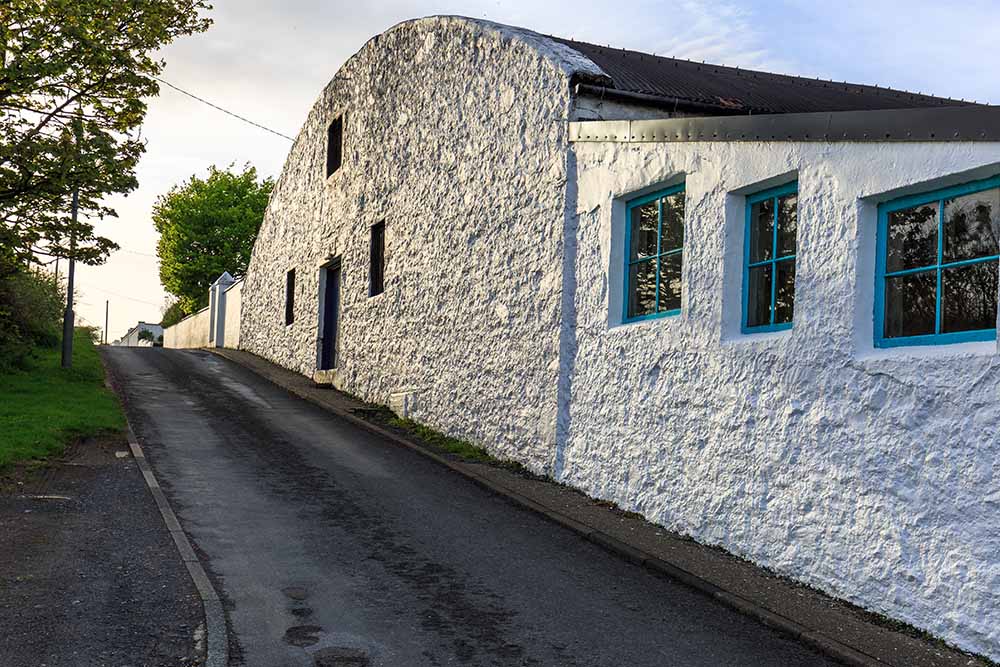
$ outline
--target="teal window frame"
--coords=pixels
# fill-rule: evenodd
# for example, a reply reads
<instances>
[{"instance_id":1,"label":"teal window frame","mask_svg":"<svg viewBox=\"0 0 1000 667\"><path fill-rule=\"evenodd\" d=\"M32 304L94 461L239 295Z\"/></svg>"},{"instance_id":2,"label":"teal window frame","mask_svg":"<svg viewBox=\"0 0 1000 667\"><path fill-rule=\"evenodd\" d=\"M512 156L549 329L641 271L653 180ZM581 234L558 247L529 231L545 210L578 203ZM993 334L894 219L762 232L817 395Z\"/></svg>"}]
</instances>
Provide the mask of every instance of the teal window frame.
<instances>
[{"instance_id":1,"label":"teal window frame","mask_svg":"<svg viewBox=\"0 0 1000 667\"><path fill-rule=\"evenodd\" d=\"M1000 187L1000 175L991 178L895 199L879 205L877 234L874 318L874 344L876 348L887 348L907 346L940 345L997 340L997 328L942 333L942 278L944 269L1000 260L999 254L951 262L944 262L944 201L954 198ZM911 336L885 337L885 316L886 284L887 278L936 270L936 298L935 333ZM887 272L888 223L890 214L896 211L932 203L938 204L937 255L935 264L909 269Z\"/></svg>"},{"instance_id":2,"label":"teal window frame","mask_svg":"<svg viewBox=\"0 0 1000 667\"><path fill-rule=\"evenodd\" d=\"M657 312L659 306L660 266L663 258L679 254L681 255L682 291L683 289L683 249L687 239L686 228L687 207L686 202L685 183L682 183L627 201L624 219L625 236L624 255L624 289L622 311L624 323L628 323L679 315L683 308ZM684 220L682 224L682 240L680 248L664 250L660 247L662 239L663 207L658 205L657 248L657 255L633 261L630 256L632 229L632 210L656 200L679 193L685 193ZM629 316L629 302L631 291L630 277L632 265L648 261L655 259L657 266L655 281L656 287L656 296L653 313L636 316Z\"/></svg>"},{"instance_id":3,"label":"teal window frame","mask_svg":"<svg viewBox=\"0 0 1000 667\"><path fill-rule=\"evenodd\" d=\"M798 192L798 181L793 182L758 192L747 196L745 210L743 277L741 327L742 334L750 334L783 331L793 328L794 310L793 308L793 321L785 323L775 323L777 292L777 263L791 261L796 263L796 277L797 275L797 251L798 241L796 237L796 252L790 255L777 256L778 250L778 217L780 212L778 202L780 198ZM772 223L771 259L754 262L750 261L751 245L752 210L754 205L770 199L774 201L774 219ZM770 324L749 326L750 269L771 264ZM798 224L795 231L798 237Z\"/></svg>"}]
</instances>

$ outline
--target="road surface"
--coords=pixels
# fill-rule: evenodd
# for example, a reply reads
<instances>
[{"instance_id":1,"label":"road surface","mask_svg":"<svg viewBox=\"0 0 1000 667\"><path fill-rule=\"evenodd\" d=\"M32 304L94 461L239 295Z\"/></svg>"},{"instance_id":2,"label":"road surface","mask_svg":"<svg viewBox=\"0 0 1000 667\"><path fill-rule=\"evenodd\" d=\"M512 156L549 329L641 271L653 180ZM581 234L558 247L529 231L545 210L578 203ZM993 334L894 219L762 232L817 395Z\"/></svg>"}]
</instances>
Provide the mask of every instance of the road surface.
<instances>
[{"instance_id":1,"label":"road surface","mask_svg":"<svg viewBox=\"0 0 1000 667\"><path fill-rule=\"evenodd\" d=\"M370 665L546 665L570 666L829 665L823 656L685 587L626 562L537 515L509 503L414 452L377 437L289 394L240 366L207 352L113 347L106 356L127 398L130 420L161 483L228 607L234 664L266 667L311 666L322 651L339 650L342 656L364 656ZM363 664L359 659L330 664Z\"/></svg>"}]
</instances>

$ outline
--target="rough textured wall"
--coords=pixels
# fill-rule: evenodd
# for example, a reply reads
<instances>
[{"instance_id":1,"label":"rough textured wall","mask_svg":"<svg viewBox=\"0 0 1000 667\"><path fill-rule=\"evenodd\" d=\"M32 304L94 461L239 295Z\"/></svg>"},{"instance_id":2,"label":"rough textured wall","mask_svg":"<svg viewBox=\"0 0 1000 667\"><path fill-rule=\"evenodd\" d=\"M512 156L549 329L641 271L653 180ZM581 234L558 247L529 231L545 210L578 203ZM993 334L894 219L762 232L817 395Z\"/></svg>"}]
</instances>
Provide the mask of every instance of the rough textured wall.
<instances>
[{"instance_id":1,"label":"rough textured wall","mask_svg":"<svg viewBox=\"0 0 1000 667\"><path fill-rule=\"evenodd\" d=\"M225 311L222 347L234 349L239 349L240 337L242 297L242 281L236 283L225 291Z\"/></svg>"},{"instance_id":2,"label":"rough textured wall","mask_svg":"<svg viewBox=\"0 0 1000 667\"><path fill-rule=\"evenodd\" d=\"M931 348L872 349L874 227L878 195L927 189L906 187L929 180L943 186L999 172L997 165L955 178L948 175L1000 162L997 144L574 144L579 171L576 311L577 343L563 361L570 383L559 479L706 543L715 544L838 596L919 626L964 647L1000 658L1000 363L995 342ZM621 325L623 197L658 183L675 182L686 174L687 220L681 316ZM800 190L798 250L794 328L784 333L746 336L739 333L745 199L734 192L791 180L796 173Z\"/></svg>"},{"instance_id":3,"label":"rough textured wall","mask_svg":"<svg viewBox=\"0 0 1000 667\"><path fill-rule=\"evenodd\" d=\"M170 348L185 349L205 347L209 346L210 311L207 307L164 330L164 348Z\"/></svg>"},{"instance_id":4,"label":"rough textured wall","mask_svg":"<svg viewBox=\"0 0 1000 667\"><path fill-rule=\"evenodd\" d=\"M374 39L346 63L320 97L297 138L273 194L253 254L243 292L241 347L312 377L317 358L319 267L332 257L342 258L342 302L337 385L372 402L387 403L391 393L410 392L410 416L442 431L483 444L497 455L517 458L538 470L549 465L554 444L567 149L567 126L571 74L582 71L598 77L601 73L575 52L525 31L468 19L438 17L403 23ZM369 227L385 220L385 293L368 298ZM344 113L344 164L330 179L325 178L326 131L331 120ZM296 268L295 322L284 326L285 273Z\"/></svg>"}]
</instances>

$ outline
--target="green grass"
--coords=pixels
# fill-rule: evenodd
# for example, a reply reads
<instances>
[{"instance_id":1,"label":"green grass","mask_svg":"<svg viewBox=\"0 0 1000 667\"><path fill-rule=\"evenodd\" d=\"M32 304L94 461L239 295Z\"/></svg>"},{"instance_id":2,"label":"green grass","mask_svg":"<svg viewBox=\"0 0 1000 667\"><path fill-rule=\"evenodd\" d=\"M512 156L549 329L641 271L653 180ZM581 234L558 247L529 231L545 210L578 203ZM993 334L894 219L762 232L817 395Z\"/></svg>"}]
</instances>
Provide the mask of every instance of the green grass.
<instances>
[{"instance_id":1,"label":"green grass","mask_svg":"<svg viewBox=\"0 0 1000 667\"><path fill-rule=\"evenodd\" d=\"M500 462L484 449L462 440L450 437L421 424L409 419L403 419L393 416L388 419L389 424L413 435L425 443L437 448L448 452L465 460L470 461L495 464Z\"/></svg>"},{"instance_id":2,"label":"green grass","mask_svg":"<svg viewBox=\"0 0 1000 667\"><path fill-rule=\"evenodd\" d=\"M391 411L387 406L367 403L356 397L346 394L355 400L364 403L365 407L354 411L356 415L369 421L377 422L401 432L420 444L470 462L484 463L507 468L527 471L524 467L513 461L497 459L485 449L460 439L451 437L413 420L401 418Z\"/></svg>"},{"instance_id":3,"label":"green grass","mask_svg":"<svg viewBox=\"0 0 1000 667\"><path fill-rule=\"evenodd\" d=\"M62 453L66 446L75 439L112 432L120 432L124 427L124 417L116 396L104 386L105 371L87 329L79 328L75 331L73 368L62 370L60 349L36 349L29 369L0 375L0 470L16 462L43 458Z\"/></svg>"}]
</instances>

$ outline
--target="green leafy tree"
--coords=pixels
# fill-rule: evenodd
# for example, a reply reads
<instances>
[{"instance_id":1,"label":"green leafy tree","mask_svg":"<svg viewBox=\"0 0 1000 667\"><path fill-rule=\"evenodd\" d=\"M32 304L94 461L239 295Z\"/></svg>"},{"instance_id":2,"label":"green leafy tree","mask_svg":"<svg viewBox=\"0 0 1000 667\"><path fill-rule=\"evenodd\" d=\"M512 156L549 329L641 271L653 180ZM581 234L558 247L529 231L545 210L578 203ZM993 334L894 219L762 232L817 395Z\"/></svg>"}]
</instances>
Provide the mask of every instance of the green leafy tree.
<instances>
[{"instance_id":1,"label":"green leafy tree","mask_svg":"<svg viewBox=\"0 0 1000 667\"><path fill-rule=\"evenodd\" d=\"M211 167L207 178L193 177L158 198L153 210L153 220L160 237L156 248L160 263L160 280L166 291L176 297L182 312L187 315L207 304L207 292L213 281L226 270L236 277L245 274L273 185L271 178L258 181L256 169L247 164L241 173Z\"/></svg>"},{"instance_id":2,"label":"green leafy tree","mask_svg":"<svg viewBox=\"0 0 1000 667\"><path fill-rule=\"evenodd\" d=\"M165 63L155 55L177 37L206 30L211 22L199 13L212 7L202 0L1 0L0 5L0 224L5 248L0 260L22 264L52 256L73 257L85 263L100 264L117 245L95 234L91 219L116 215L103 201L108 194L129 192L137 186L135 168L145 146L138 132L147 110L145 99L159 94L157 78ZM73 229L68 217L73 189L79 189L80 220Z\"/></svg>"},{"instance_id":3,"label":"green leafy tree","mask_svg":"<svg viewBox=\"0 0 1000 667\"><path fill-rule=\"evenodd\" d=\"M172 326L184 318L185 314L180 302L174 299L164 308L162 312L160 325L164 328Z\"/></svg>"}]
</instances>

